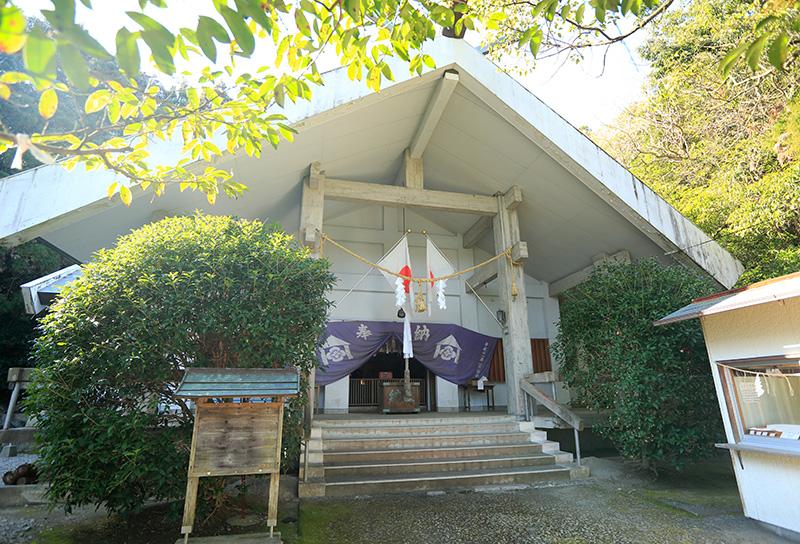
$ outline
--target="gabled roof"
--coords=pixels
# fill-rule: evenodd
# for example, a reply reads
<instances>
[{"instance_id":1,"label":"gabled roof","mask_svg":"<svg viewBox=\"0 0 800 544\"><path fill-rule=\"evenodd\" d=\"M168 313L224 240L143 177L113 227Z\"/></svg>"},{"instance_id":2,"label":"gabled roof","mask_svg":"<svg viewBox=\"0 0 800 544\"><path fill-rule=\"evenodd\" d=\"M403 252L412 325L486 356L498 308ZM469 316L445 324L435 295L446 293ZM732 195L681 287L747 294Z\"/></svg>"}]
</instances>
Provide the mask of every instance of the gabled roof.
<instances>
[{"instance_id":1,"label":"gabled roof","mask_svg":"<svg viewBox=\"0 0 800 544\"><path fill-rule=\"evenodd\" d=\"M658 326L716 314L786 299L800 297L800 272L770 279L740 288L726 291L693 300L690 304L656 321L654 325Z\"/></svg>"},{"instance_id":2,"label":"gabled roof","mask_svg":"<svg viewBox=\"0 0 800 544\"><path fill-rule=\"evenodd\" d=\"M176 396L184 398L223 397L227 398L289 396L298 394L300 385L300 376L297 368L276 369L267 368L188 368L175 393Z\"/></svg>"},{"instance_id":3,"label":"gabled roof","mask_svg":"<svg viewBox=\"0 0 800 544\"><path fill-rule=\"evenodd\" d=\"M423 157L425 188L489 195L518 184L525 197L519 208L521 238L528 242L530 257L525 266L527 274L546 282L556 282L592 264L594 256L628 250L633 257L655 256L666 262L675 259L703 270L725 288L733 285L743 269L738 261L575 128L464 41L439 38L426 50L441 66L419 77L408 75L407 67L399 63L392 66L397 82L374 94L363 83L351 82L342 68L325 75L325 86L314 91L314 100L290 105L284 112L299 132L294 141L255 159L242 155L228 156L217 163L251 188L240 200L221 199L211 208L201 195L186 195L170 189L165 197L138 196L129 209L104 196L114 174L102 171L66 171L57 166L42 167L0 180L0 240L10 244L40 236L79 259L88 259L94 250L113 244L117 236L157 218L202 209L212 212L278 220L291 233L299 228L300 183L312 161L319 161L330 177L394 185L404 149L409 146L445 71L457 71L459 81L432 134ZM419 213L451 233L465 233L476 218L461 214ZM326 206L325 223L332 224L349 214L367 215L364 206L336 202ZM153 154L167 164L177 155L176 145L153 145ZM490 232L477 241L477 246L493 254Z\"/></svg>"}]
</instances>

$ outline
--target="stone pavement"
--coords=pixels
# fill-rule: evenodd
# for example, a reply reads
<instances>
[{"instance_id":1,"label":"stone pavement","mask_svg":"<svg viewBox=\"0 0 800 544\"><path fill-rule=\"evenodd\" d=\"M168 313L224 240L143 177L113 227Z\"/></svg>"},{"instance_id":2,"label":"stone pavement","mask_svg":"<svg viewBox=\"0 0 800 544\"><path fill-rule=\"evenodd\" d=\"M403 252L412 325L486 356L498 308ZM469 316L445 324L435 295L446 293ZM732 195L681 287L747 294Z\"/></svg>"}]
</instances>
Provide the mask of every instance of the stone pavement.
<instances>
[{"instance_id":1,"label":"stone pavement","mask_svg":"<svg viewBox=\"0 0 800 544\"><path fill-rule=\"evenodd\" d=\"M632 481L624 482L606 479L590 479L582 481L558 483L520 489L499 489L430 495L398 495L356 499L310 500L301 502L298 542L368 544L377 542L443 544L448 543L614 544L675 543L776 544L786 542L742 516L735 485L716 486L712 481L699 486L676 486Z\"/></svg>"}]
</instances>

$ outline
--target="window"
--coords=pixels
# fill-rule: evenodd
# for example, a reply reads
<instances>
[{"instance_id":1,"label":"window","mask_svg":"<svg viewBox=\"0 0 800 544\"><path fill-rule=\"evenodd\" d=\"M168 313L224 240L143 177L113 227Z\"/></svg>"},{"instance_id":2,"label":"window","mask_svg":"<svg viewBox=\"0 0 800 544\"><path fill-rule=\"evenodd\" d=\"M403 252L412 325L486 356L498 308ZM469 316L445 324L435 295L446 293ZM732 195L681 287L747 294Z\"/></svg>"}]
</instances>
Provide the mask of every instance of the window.
<instances>
[{"instance_id":1,"label":"window","mask_svg":"<svg viewBox=\"0 0 800 544\"><path fill-rule=\"evenodd\" d=\"M728 403L738 421L738 430L742 441L761 441L766 440L775 445L789 445L800 448L800 363L796 360L788 361L781 356L772 359L764 358L752 362L740 361L728 363L720 362L728 381Z\"/></svg>"}]
</instances>

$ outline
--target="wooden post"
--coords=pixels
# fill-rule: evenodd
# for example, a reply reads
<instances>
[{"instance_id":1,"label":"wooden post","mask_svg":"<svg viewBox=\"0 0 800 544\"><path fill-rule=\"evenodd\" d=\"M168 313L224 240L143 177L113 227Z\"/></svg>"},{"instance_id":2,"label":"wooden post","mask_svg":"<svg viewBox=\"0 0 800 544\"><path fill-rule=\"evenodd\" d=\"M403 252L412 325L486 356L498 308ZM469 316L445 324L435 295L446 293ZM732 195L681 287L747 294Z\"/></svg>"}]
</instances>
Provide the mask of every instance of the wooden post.
<instances>
[{"instance_id":1,"label":"wooden post","mask_svg":"<svg viewBox=\"0 0 800 544\"><path fill-rule=\"evenodd\" d=\"M181 532L184 536L184 542L188 542L189 535L192 531L195 518L196 507L199 479L198 477L188 477L182 525Z\"/></svg>"},{"instance_id":2,"label":"wooden post","mask_svg":"<svg viewBox=\"0 0 800 544\"><path fill-rule=\"evenodd\" d=\"M503 345L506 379L508 390L508 414L523 416L525 412L525 400L519 388L520 379L533 371L524 273L521 262L527 255L527 248L523 248L520 238L519 224L516 208L522 200L521 190L515 186L503 195L497 196L498 212L493 221L495 249L498 253L510 247L516 247L515 255L520 259L519 263L512 265L508 258L498 260L498 275L500 299L506 314L506 326L503 332Z\"/></svg>"},{"instance_id":3,"label":"wooden post","mask_svg":"<svg viewBox=\"0 0 800 544\"><path fill-rule=\"evenodd\" d=\"M423 189L424 187L423 166L423 162L422 158L416 158L412 157L408 148L404 152L403 163L404 181L403 185L408 188Z\"/></svg>"},{"instance_id":4,"label":"wooden post","mask_svg":"<svg viewBox=\"0 0 800 544\"><path fill-rule=\"evenodd\" d=\"M21 388L21 382L17 381L14 386L9 403L8 408L3 425L2 429L5 430L9 429L12 418L14 412Z\"/></svg>"},{"instance_id":5,"label":"wooden post","mask_svg":"<svg viewBox=\"0 0 800 544\"><path fill-rule=\"evenodd\" d=\"M320 162L312 162L309 168L309 174L303 181L300 226L300 233L303 244L309 246L315 255L319 256L320 244L319 234L322 230L323 224L324 199L325 191L325 175L320 166Z\"/></svg>"},{"instance_id":6,"label":"wooden post","mask_svg":"<svg viewBox=\"0 0 800 544\"><path fill-rule=\"evenodd\" d=\"M184 543L188 542L189 535L192 531L195 518L199 477L188 476L181 532L184 536ZM194 466L197 439L199 404L207 400L201 397L195 400L195 416L193 426L192 440L190 454L189 467Z\"/></svg>"},{"instance_id":7,"label":"wooden post","mask_svg":"<svg viewBox=\"0 0 800 544\"><path fill-rule=\"evenodd\" d=\"M274 529L277 524L277 516L280 474L281 446L282 442L279 438L276 442L276 449L277 447L276 458L278 461L278 470L270 474L270 479L268 499L267 525L270 527L270 536L272 536ZM284 412L284 399L279 397L278 418L278 437L282 437L282 432Z\"/></svg>"},{"instance_id":8,"label":"wooden post","mask_svg":"<svg viewBox=\"0 0 800 544\"><path fill-rule=\"evenodd\" d=\"M300 227L300 233L303 243L311 248L313 256L320 257L321 244L320 233L322 232L323 224L325 185L325 174L321 169L320 163L315 161L309 165L309 175L303 182ZM305 409L305 433L307 438L310 431L310 425L314 415L315 397L315 368L307 374L308 387L307 392L307 403Z\"/></svg>"}]
</instances>

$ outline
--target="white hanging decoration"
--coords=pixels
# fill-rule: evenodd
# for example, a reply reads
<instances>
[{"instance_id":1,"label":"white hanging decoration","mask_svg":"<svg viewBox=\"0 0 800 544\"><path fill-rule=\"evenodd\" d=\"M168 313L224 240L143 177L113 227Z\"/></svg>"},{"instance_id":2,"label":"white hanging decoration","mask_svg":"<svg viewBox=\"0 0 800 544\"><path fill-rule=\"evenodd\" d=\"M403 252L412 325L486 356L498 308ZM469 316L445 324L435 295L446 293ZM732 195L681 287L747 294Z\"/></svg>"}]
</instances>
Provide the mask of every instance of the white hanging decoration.
<instances>
[{"instance_id":1,"label":"white hanging decoration","mask_svg":"<svg viewBox=\"0 0 800 544\"><path fill-rule=\"evenodd\" d=\"M445 292L446 284L447 280L439 280L437 283L437 301L439 309L444 310L446 309L446 301Z\"/></svg>"},{"instance_id":2,"label":"white hanging decoration","mask_svg":"<svg viewBox=\"0 0 800 544\"><path fill-rule=\"evenodd\" d=\"M405 291L404 282L401 277L396 277L395 282L395 303L396 307L401 307L405 305L406 301L406 295Z\"/></svg>"},{"instance_id":3,"label":"white hanging decoration","mask_svg":"<svg viewBox=\"0 0 800 544\"><path fill-rule=\"evenodd\" d=\"M410 359L414 357L413 346L413 342L411 330L411 324L408 315L405 315L403 319L403 358Z\"/></svg>"},{"instance_id":4,"label":"white hanging decoration","mask_svg":"<svg viewBox=\"0 0 800 544\"><path fill-rule=\"evenodd\" d=\"M446 300L445 295L446 279L438 279L455 273L455 269L434 243L428 238L426 238L427 275L431 280L428 286L428 293L435 289L436 293L438 308L442 310L446 309ZM428 304L428 310L430 315L431 304Z\"/></svg>"},{"instance_id":5,"label":"white hanging decoration","mask_svg":"<svg viewBox=\"0 0 800 544\"><path fill-rule=\"evenodd\" d=\"M762 381L761 374L757 374L754 384L755 394L756 392L757 397L761 397L764 395L765 391Z\"/></svg>"}]
</instances>

